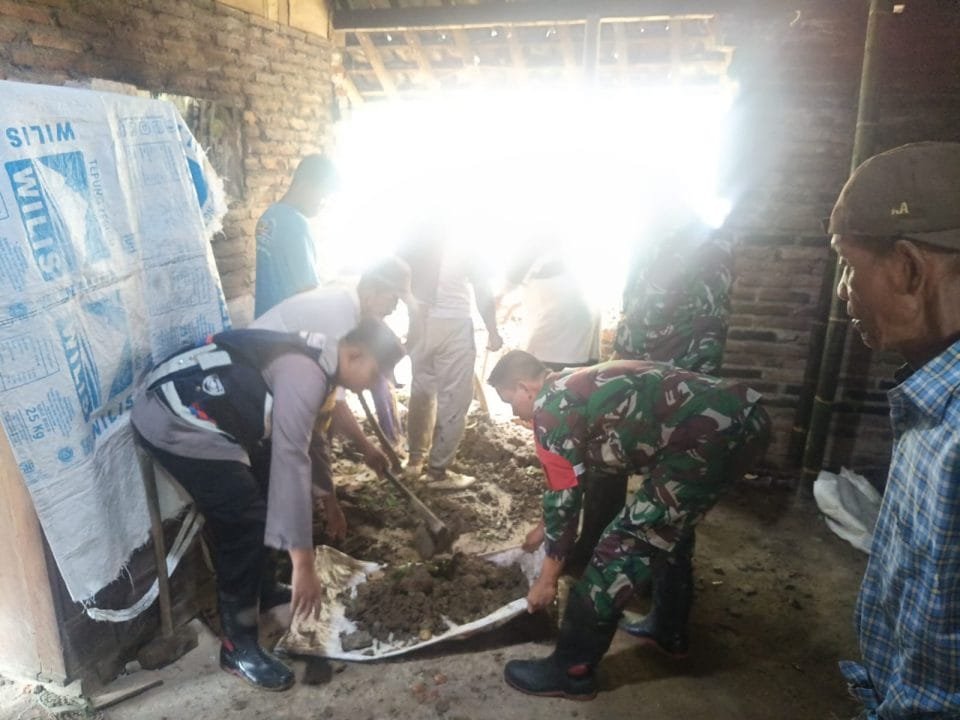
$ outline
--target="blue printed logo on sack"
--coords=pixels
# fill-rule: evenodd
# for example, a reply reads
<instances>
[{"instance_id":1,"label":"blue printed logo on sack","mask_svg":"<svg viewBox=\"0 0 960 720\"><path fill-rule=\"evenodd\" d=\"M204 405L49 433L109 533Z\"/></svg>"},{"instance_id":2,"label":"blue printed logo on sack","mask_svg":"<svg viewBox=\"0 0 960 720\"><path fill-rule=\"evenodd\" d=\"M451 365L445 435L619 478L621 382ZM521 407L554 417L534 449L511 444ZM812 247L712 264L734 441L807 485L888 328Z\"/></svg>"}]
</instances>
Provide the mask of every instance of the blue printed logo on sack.
<instances>
[{"instance_id":1,"label":"blue printed logo on sack","mask_svg":"<svg viewBox=\"0 0 960 720\"><path fill-rule=\"evenodd\" d=\"M13 188L15 199L35 261L44 280L51 281L77 269L77 259L73 244L81 245L86 253L95 259L105 256L105 245L90 196L88 180L83 153L76 151L7 162L5 167Z\"/></svg>"},{"instance_id":2,"label":"blue printed logo on sack","mask_svg":"<svg viewBox=\"0 0 960 720\"><path fill-rule=\"evenodd\" d=\"M101 405L100 379L92 348L82 329L69 320L62 320L57 323L58 332L84 420L89 422L92 415Z\"/></svg>"}]
</instances>

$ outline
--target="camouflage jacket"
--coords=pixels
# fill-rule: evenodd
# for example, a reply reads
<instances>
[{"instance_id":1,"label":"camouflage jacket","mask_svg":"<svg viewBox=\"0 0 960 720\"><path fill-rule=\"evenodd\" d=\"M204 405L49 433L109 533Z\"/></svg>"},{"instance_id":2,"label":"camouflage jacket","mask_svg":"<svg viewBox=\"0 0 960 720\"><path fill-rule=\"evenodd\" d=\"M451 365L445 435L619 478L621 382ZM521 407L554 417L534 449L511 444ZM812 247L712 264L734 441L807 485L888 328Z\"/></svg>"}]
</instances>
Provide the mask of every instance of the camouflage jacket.
<instances>
[{"instance_id":1,"label":"camouflage jacket","mask_svg":"<svg viewBox=\"0 0 960 720\"><path fill-rule=\"evenodd\" d=\"M536 449L548 480L543 497L543 516L546 534L546 551L551 557L564 558L576 539L583 490L581 481L588 470L599 486L590 492L602 492L603 475L645 473L660 462L669 461L698 462L704 444L727 442L726 431L738 425L733 420L745 417L759 401L761 395L745 386L647 361L614 361L549 376L535 401L533 421Z\"/></svg>"},{"instance_id":2,"label":"camouflage jacket","mask_svg":"<svg viewBox=\"0 0 960 720\"><path fill-rule=\"evenodd\" d=\"M733 255L729 241L715 236L699 245L695 243L696 233L707 231L699 228L688 231L694 235L686 241L678 236L658 246L656 250L637 260L624 289L622 316L617 328L614 349L618 357L669 362L683 369L714 375L720 371L730 311L730 293L733 277Z\"/></svg>"}]
</instances>

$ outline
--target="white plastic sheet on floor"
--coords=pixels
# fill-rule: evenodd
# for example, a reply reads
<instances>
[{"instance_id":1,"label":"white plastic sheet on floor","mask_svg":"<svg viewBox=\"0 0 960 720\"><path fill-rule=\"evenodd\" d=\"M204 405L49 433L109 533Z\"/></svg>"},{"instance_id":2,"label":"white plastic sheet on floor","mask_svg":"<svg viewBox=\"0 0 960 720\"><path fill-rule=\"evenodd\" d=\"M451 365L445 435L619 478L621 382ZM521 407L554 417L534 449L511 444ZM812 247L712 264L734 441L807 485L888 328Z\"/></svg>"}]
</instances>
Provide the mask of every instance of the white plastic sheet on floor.
<instances>
[{"instance_id":1,"label":"white plastic sheet on floor","mask_svg":"<svg viewBox=\"0 0 960 720\"><path fill-rule=\"evenodd\" d=\"M209 240L226 208L218 179L208 168L203 153L173 106L163 101L88 90L0 81L0 396L2 423L58 566L73 599L83 602L118 577L133 551L149 538L149 520L128 420L138 382L150 362L224 328L229 323Z\"/></svg>"},{"instance_id":2,"label":"white plastic sheet on floor","mask_svg":"<svg viewBox=\"0 0 960 720\"><path fill-rule=\"evenodd\" d=\"M462 625L457 625L448 621L449 629L425 641L384 643L375 640L372 647L354 651L344 651L341 644L341 633L350 634L358 627L345 616L344 606L338 595L367 581L368 577L383 567L376 563L360 561L329 547L323 546L316 550L315 567L324 590L320 613L318 619L295 617L290 628L279 641L277 647L287 652L353 661L373 661L403 654L452 639L462 639L497 627L527 611L526 597L518 598L483 617ZM538 574L544 557L543 548L534 553L526 553L518 547L483 556L487 560L498 566L518 565L531 584Z\"/></svg>"},{"instance_id":3,"label":"white plastic sheet on floor","mask_svg":"<svg viewBox=\"0 0 960 720\"><path fill-rule=\"evenodd\" d=\"M874 530L882 499L881 495L866 478L843 467L839 475L826 471L821 471L813 486L814 496L819 508L824 515L828 526L833 532L860 550L869 554Z\"/></svg>"}]
</instances>

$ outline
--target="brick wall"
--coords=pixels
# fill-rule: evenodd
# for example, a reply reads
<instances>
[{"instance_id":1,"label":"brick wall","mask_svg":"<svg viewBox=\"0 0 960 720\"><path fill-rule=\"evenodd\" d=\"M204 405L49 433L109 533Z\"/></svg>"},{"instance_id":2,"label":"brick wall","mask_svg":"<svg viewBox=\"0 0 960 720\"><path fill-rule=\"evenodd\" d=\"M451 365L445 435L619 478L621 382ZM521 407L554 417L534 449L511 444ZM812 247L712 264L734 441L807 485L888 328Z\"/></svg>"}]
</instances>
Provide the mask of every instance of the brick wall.
<instances>
[{"instance_id":1,"label":"brick wall","mask_svg":"<svg viewBox=\"0 0 960 720\"><path fill-rule=\"evenodd\" d=\"M249 314L252 308L254 229L258 216L284 192L291 172L303 154L323 148L329 127L332 95L329 40L207 0L0 0L0 78L50 84L97 78L127 83L149 91L185 95L214 101L242 113L245 183L244 198L232 198L222 232L212 242L226 296L236 317Z\"/></svg>"},{"instance_id":2,"label":"brick wall","mask_svg":"<svg viewBox=\"0 0 960 720\"><path fill-rule=\"evenodd\" d=\"M831 3L799 2L800 14L759 20L727 19L727 42L738 48L732 72L740 84L730 178L736 201L727 226L738 242L738 278L735 286L734 309L726 359L726 375L747 379L766 394L776 433L769 457L775 465L788 466L787 449L795 415L825 263L832 262L821 226L848 174L854 134L867 2ZM875 152L916 140L960 140L960 47L956 40L960 24L960 6L933 0L913 1L884 28L880 67L880 109ZM898 361L890 355L870 353L852 330L849 335L827 457L828 466L847 465L876 478L882 477L889 458L890 435L885 394Z\"/></svg>"}]
</instances>

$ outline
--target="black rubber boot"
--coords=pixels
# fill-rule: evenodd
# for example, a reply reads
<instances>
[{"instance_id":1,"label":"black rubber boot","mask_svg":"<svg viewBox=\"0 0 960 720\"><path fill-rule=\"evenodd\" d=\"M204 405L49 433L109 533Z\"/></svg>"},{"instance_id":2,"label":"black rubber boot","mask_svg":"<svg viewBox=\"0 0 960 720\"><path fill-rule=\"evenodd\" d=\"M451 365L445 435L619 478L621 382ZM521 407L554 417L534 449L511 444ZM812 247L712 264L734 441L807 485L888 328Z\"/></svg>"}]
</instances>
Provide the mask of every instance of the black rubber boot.
<instances>
[{"instance_id":1,"label":"black rubber boot","mask_svg":"<svg viewBox=\"0 0 960 720\"><path fill-rule=\"evenodd\" d=\"M632 623L622 622L621 629L639 640L641 645L649 645L678 660L688 656L688 619L693 600L692 551L693 536L678 545L671 557L662 559L655 563L653 574L653 602L651 610L643 619Z\"/></svg>"},{"instance_id":2,"label":"black rubber boot","mask_svg":"<svg viewBox=\"0 0 960 720\"><path fill-rule=\"evenodd\" d=\"M259 645L257 620L258 610L256 605L233 598L220 596L220 608L221 626L223 635L220 656L220 667L263 690L278 691L286 690L293 685L295 677L292 671L284 664L265 650Z\"/></svg>"},{"instance_id":3,"label":"black rubber boot","mask_svg":"<svg viewBox=\"0 0 960 720\"><path fill-rule=\"evenodd\" d=\"M513 688L528 694L546 697L560 697L572 700L591 700L596 696L598 688L595 670L609 646L617 626L616 621L600 622L589 602L577 595L571 594L561 626L555 652L548 657L537 660L512 660L506 664L504 672L505 681Z\"/></svg>"}]
</instances>

